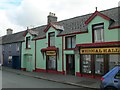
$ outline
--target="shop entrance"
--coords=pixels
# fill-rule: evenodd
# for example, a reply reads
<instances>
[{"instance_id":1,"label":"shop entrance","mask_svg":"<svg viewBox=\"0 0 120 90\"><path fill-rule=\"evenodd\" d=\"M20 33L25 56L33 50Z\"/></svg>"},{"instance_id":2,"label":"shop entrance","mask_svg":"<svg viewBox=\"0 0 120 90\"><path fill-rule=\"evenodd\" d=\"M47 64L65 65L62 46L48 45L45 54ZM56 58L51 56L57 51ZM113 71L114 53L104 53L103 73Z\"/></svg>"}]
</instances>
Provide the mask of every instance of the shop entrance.
<instances>
[{"instance_id":1,"label":"shop entrance","mask_svg":"<svg viewBox=\"0 0 120 90\"><path fill-rule=\"evenodd\" d=\"M75 75L75 56L73 55L66 55L66 70L67 74L74 75Z\"/></svg>"},{"instance_id":2,"label":"shop entrance","mask_svg":"<svg viewBox=\"0 0 120 90\"><path fill-rule=\"evenodd\" d=\"M47 63L46 64L47 68L46 66L47 70L57 70L57 60L56 56L47 56Z\"/></svg>"}]
</instances>

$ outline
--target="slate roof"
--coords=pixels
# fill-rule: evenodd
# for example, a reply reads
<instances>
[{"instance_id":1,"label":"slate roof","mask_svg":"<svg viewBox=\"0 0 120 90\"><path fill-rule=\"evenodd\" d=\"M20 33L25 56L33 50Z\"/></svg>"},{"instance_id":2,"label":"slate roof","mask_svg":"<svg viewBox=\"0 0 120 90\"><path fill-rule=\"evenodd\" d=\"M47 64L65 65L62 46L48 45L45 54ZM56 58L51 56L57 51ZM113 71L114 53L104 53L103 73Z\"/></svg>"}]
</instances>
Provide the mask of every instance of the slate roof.
<instances>
[{"instance_id":1,"label":"slate roof","mask_svg":"<svg viewBox=\"0 0 120 90\"><path fill-rule=\"evenodd\" d=\"M20 42L24 41L24 36L23 36L25 31L23 31L21 32L15 33L10 35L6 35L2 37L2 44L6 44L11 43Z\"/></svg>"},{"instance_id":2,"label":"slate roof","mask_svg":"<svg viewBox=\"0 0 120 90\"><path fill-rule=\"evenodd\" d=\"M79 16L72 18L56 22L60 25L58 26L63 26L62 28L64 29L58 34L60 35L73 33L78 32L83 32L87 31L87 25L85 25L85 22L93 13L89 14L87 14L85 15ZM107 16L113 20L112 25L111 23L109 27L115 26L119 26L119 23L118 23L120 20L120 18L117 17L120 16L120 13L118 13L119 11L118 7L117 7L110 9L101 11L99 12ZM10 35L3 36L3 44L16 42L23 41L24 41L24 35L23 37L24 32L25 32L27 31L24 31ZM48 25L43 25L38 27L30 29L30 32L35 35L38 35L34 38L41 38L45 37L45 33L44 31L47 26ZM61 27L56 27L59 28Z\"/></svg>"},{"instance_id":3,"label":"slate roof","mask_svg":"<svg viewBox=\"0 0 120 90\"><path fill-rule=\"evenodd\" d=\"M60 33L58 34L61 35L68 34L78 32L83 32L87 31L87 25L85 25L85 22L88 18L89 20L89 18L93 13L89 14L88 14L76 17L64 20L56 22L59 24L59 25L64 27L64 30ZM118 7L117 7L110 9L101 11L99 12L107 16L113 20L112 25L111 23L109 27L115 26L119 26L119 25L118 21L120 21L120 20L117 20L120 19L120 17L119 19L118 16L119 13L117 12L119 11ZM43 31L45 30L37 30L40 32L38 36L35 38L40 38L45 37L45 33Z\"/></svg>"}]
</instances>

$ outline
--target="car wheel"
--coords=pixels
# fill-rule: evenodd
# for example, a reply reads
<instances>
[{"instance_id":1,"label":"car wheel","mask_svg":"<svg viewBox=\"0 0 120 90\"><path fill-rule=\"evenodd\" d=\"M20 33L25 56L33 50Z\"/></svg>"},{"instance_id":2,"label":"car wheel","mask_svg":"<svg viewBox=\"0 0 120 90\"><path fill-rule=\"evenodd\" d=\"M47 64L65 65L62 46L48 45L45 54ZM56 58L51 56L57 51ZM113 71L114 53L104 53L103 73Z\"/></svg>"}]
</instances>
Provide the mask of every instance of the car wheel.
<instances>
[{"instance_id":1,"label":"car wheel","mask_svg":"<svg viewBox=\"0 0 120 90\"><path fill-rule=\"evenodd\" d=\"M112 87L108 87L104 90L118 90L116 88Z\"/></svg>"}]
</instances>

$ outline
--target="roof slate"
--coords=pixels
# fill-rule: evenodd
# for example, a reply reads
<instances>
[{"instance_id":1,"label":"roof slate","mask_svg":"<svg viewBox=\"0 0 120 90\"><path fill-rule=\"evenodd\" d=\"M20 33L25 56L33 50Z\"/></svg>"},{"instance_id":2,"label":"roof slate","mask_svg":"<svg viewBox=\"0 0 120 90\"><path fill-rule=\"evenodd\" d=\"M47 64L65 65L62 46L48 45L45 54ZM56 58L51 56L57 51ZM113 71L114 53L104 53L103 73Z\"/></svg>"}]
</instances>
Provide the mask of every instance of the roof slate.
<instances>
[{"instance_id":1,"label":"roof slate","mask_svg":"<svg viewBox=\"0 0 120 90\"><path fill-rule=\"evenodd\" d=\"M21 42L24 41L24 36L23 36L25 31L21 31L23 32L13 33L15 34L6 35L2 37L2 44L6 44L11 43Z\"/></svg>"},{"instance_id":2,"label":"roof slate","mask_svg":"<svg viewBox=\"0 0 120 90\"><path fill-rule=\"evenodd\" d=\"M87 14L85 15L79 16L72 18L56 22L61 26L63 26L64 30L60 30L62 31L58 34L60 35L72 33L79 32L83 32L87 31L87 24L86 26L85 22L93 13L89 14ZM120 6L119 8L117 7L110 9L101 11L99 12L107 16L113 20L112 25L111 23L109 27L118 26L119 26L120 18L117 17L120 16L119 10ZM23 41L24 41L24 37L23 35L25 31L24 31L10 35L7 35L3 36L3 44L16 42ZM41 38L45 37L46 33L45 35L44 29L48 26L47 25L43 25L35 28L30 29L31 33L34 34L38 34L35 38L35 39L37 38Z\"/></svg>"}]
</instances>

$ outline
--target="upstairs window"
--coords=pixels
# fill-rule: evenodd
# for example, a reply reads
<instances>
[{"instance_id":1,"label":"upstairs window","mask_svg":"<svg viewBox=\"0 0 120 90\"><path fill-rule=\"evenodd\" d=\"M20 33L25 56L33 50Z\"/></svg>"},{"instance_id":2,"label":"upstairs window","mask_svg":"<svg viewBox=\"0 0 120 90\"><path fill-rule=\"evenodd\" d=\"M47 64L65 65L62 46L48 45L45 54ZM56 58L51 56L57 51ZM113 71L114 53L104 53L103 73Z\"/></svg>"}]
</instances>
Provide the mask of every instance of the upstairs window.
<instances>
[{"instance_id":1,"label":"upstairs window","mask_svg":"<svg viewBox=\"0 0 120 90\"><path fill-rule=\"evenodd\" d=\"M94 38L93 36L93 42L103 42L104 40L104 24L102 23L103 24L93 25L93 28L92 26L93 31L94 35L93 34Z\"/></svg>"},{"instance_id":2,"label":"upstairs window","mask_svg":"<svg viewBox=\"0 0 120 90\"><path fill-rule=\"evenodd\" d=\"M76 44L76 36L70 36L65 38L66 45L66 49L70 49L75 48Z\"/></svg>"},{"instance_id":3,"label":"upstairs window","mask_svg":"<svg viewBox=\"0 0 120 90\"><path fill-rule=\"evenodd\" d=\"M55 32L51 32L53 33L49 33L48 36L48 46L55 46Z\"/></svg>"},{"instance_id":4,"label":"upstairs window","mask_svg":"<svg viewBox=\"0 0 120 90\"><path fill-rule=\"evenodd\" d=\"M26 48L30 48L30 37L26 37Z\"/></svg>"}]
</instances>

